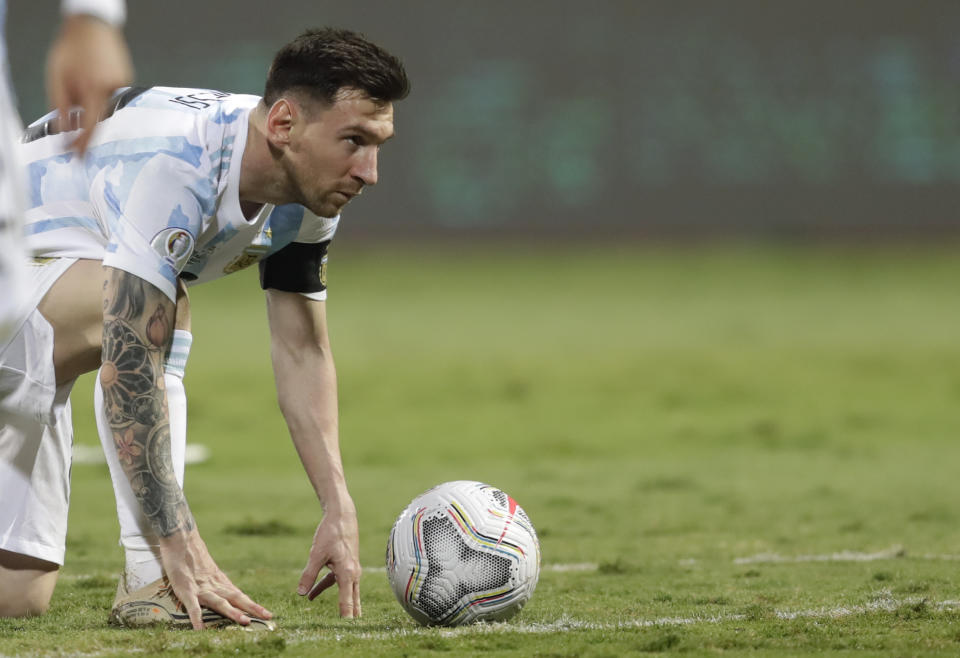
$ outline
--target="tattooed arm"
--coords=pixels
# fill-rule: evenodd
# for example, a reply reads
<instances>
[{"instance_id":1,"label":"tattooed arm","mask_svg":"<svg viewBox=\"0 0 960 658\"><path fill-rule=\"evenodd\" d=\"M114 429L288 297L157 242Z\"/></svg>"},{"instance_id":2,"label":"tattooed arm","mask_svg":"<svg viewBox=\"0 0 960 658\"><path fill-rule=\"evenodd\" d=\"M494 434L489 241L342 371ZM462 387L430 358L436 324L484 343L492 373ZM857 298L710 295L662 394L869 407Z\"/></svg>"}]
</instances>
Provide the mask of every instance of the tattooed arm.
<instances>
[{"instance_id":1,"label":"tattooed arm","mask_svg":"<svg viewBox=\"0 0 960 658\"><path fill-rule=\"evenodd\" d=\"M170 441L163 373L163 358L171 339L175 306L163 293L142 279L121 270L109 268L104 293L104 324L101 377L105 408L120 460L144 513L159 537L167 537L177 532L190 532L196 525L174 475L170 452Z\"/></svg>"},{"instance_id":2,"label":"tattooed arm","mask_svg":"<svg viewBox=\"0 0 960 658\"><path fill-rule=\"evenodd\" d=\"M269 619L270 614L235 587L216 565L199 535L187 502L174 474L170 449L169 422L163 371L163 360L172 339L175 304L155 286L136 276L107 266L103 290L104 325L100 379L104 394L104 405L120 461L144 513L158 536L164 569L175 591L189 614L195 628L203 628L200 605L209 607L242 624L250 623L243 611Z\"/></svg>"}]
</instances>

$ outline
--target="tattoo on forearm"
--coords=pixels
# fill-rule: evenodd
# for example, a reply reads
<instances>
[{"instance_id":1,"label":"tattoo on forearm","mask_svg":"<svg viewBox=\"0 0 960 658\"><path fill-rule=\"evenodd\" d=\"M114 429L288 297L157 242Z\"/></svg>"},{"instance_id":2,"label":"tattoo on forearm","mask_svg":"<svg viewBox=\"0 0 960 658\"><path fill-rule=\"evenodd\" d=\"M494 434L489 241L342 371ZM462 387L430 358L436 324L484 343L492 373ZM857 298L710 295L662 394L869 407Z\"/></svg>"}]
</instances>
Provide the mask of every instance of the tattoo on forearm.
<instances>
[{"instance_id":1,"label":"tattoo on forearm","mask_svg":"<svg viewBox=\"0 0 960 658\"><path fill-rule=\"evenodd\" d=\"M171 468L169 424L165 406L163 360L172 332L173 304L159 291L133 275L115 269L104 288L104 331L100 380L104 396L104 405L120 460L145 515L162 538L194 527L192 515Z\"/></svg>"},{"instance_id":2,"label":"tattoo on forearm","mask_svg":"<svg viewBox=\"0 0 960 658\"><path fill-rule=\"evenodd\" d=\"M106 281L105 288L112 285L114 293L111 298L105 297L105 307L106 313L116 316L122 316L130 318L137 318L142 316L146 297L146 293L143 280L125 273L115 271L111 280Z\"/></svg>"}]
</instances>

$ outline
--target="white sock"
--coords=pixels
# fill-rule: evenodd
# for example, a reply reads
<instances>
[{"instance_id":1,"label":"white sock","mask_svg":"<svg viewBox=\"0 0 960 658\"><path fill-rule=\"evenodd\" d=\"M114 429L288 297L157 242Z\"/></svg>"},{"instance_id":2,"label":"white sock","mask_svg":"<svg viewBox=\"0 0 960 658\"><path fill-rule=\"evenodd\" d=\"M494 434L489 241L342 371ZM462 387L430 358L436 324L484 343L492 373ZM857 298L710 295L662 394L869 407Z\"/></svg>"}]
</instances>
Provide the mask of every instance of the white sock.
<instances>
[{"instance_id":1,"label":"white sock","mask_svg":"<svg viewBox=\"0 0 960 658\"><path fill-rule=\"evenodd\" d=\"M143 516L140 507L118 458L113 436L104 410L103 395L98 373L95 383L94 399L96 420L99 434L109 468L114 489L121 534L120 541L125 553L125 574L127 591L133 591L160 578L163 572L159 557L159 542L148 520ZM174 330L173 347L165 365L164 381L166 387L170 427L171 457L176 479L182 488L184 477L187 403L183 381L184 370L192 339L190 332Z\"/></svg>"}]
</instances>

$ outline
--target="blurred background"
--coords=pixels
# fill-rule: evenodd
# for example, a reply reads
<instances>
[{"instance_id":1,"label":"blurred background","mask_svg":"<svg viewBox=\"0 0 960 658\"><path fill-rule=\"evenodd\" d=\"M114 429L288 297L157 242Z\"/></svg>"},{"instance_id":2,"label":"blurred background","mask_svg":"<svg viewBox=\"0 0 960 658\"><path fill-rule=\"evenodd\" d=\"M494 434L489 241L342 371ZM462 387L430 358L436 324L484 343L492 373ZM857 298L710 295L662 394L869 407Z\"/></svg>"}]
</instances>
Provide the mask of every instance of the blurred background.
<instances>
[{"instance_id":1,"label":"blurred background","mask_svg":"<svg viewBox=\"0 0 960 658\"><path fill-rule=\"evenodd\" d=\"M423 0L322 3L293 0L169 0L151 3L131 1L127 31L139 84L203 87L258 94L274 51L305 28L326 24L356 29L403 58L413 83L413 94L397 108L397 138L383 150L380 190L351 205L346 231L387 237L405 234L583 237L592 236L699 237L736 236L839 238L937 237L960 232L956 215L957 185L960 181L960 35L960 3L954 0L777 2L772 0L668 1L625 0L526 2L495 0L478 3ZM60 2L11 0L8 24L11 67L25 122L47 110L41 73Z\"/></svg>"}]
</instances>

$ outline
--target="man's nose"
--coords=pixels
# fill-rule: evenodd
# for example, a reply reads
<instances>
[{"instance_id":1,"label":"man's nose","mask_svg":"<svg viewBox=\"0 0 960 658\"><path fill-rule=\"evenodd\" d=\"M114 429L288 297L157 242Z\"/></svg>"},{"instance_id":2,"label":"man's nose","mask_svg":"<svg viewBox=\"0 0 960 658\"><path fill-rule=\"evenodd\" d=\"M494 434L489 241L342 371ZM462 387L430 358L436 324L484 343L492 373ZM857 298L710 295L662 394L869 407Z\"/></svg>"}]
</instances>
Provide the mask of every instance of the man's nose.
<instances>
[{"instance_id":1,"label":"man's nose","mask_svg":"<svg viewBox=\"0 0 960 658\"><path fill-rule=\"evenodd\" d=\"M352 173L354 177L362 181L365 186L370 185L376 185L378 178L378 164L377 160L378 150L375 148L370 148L368 153L364 154L357 164Z\"/></svg>"}]
</instances>

